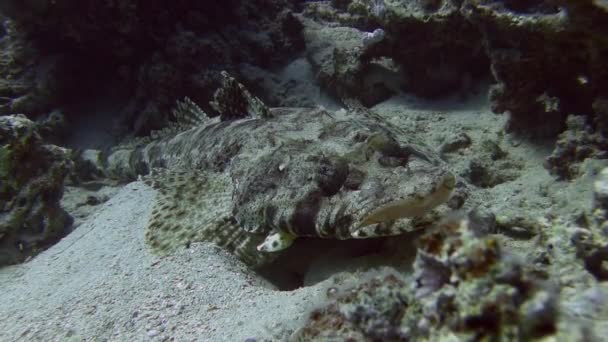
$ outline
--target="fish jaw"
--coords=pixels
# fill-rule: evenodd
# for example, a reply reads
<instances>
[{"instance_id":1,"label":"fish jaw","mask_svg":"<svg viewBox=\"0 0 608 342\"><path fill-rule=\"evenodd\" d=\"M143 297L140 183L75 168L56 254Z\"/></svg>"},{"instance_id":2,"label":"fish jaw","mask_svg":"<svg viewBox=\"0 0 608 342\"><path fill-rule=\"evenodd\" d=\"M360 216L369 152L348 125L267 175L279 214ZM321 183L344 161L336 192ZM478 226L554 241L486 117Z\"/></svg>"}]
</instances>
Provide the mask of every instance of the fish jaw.
<instances>
[{"instance_id":1,"label":"fish jaw","mask_svg":"<svg viewBox=\"0 0 608 342\"><path fill-rule=\"evenodd\" d=\"M404 218L422 217L436 207L448 201L455 187L456 181L454 175L450 172L445 172L431 190L425 193L418 193L408 197L385 203L372 210L362 218L360 222L352 232L352 237L358 239L379 236L388 236L403 234L403 228L396 224L395 221Z\"/></svg>"}]
</instances>

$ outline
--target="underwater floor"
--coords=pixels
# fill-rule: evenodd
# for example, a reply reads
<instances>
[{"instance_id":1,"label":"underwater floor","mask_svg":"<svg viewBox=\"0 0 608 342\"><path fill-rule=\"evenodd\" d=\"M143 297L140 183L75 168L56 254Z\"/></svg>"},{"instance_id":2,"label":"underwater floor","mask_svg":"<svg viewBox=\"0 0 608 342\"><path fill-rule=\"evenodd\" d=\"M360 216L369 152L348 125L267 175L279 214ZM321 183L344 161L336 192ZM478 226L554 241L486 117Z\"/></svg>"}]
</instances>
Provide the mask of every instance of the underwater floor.
<instances>
[{"instance_id":1,"label":"underwater floor","mask_svg":"<svg viewBox=\"0 0 608 342\"><path fill-rule=\"evenodd\" d=\"M263 277L249 270L219 248L205 244L195 244L175 255L161 258L151 255L144 245L144 229L151 210L154 191L139 181L120 188L103 190L109 199L82 216L75 231L29 262L0 269L0 341L24 340L67 341L88 340L93 336L103 336L105 340L124 341L164 340L231 341L285 340L307 320L311 311L322 306L330 289L363 275L359 271L372 264L357 258L332 258L320 252L317 260L308 263L300 280L286 284L280 275ZM486 171L472 197L487 209L506 217L535 218L566 218L590 206L593 175L604 166L596 162L585 165L588 174L571 183L555 181L541 165L551 150L504 132L505 117L491 113L484 96L452 100L431 104L401 95L373 107L374 111L429 145L439 149L466 136L467 143L456 149L444 147L444 158L458 176L469 175L472 160L477 158ZM539 242L535 233L517 232L500 232L499 239L515 257L526 258ZM573 259L554 264L556 275L576 277L583 272ZM577 285L563 288L562 293L575 295L579 290ZM68 189L64 201L67 207L77 196ZM562 304L580 310L580 300ZM560 231L555 228L548 238L559 240ZM376 274L382 274L382 268L376 263ZM606 321L598 324L608 331ZM498 153L500 158L490 158Z\"/></svg>"}]
</instances>

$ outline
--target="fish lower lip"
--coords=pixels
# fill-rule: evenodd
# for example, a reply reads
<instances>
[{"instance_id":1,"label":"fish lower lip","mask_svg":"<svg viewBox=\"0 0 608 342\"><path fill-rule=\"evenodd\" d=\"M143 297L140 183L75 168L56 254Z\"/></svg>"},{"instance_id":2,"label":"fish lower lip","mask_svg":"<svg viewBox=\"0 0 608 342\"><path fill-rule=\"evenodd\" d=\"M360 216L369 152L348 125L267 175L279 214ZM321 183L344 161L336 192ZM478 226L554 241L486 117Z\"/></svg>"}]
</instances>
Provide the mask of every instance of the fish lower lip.
<instances>
[{"instance_id":1,"label":"fish lower lip","mask_svg":"<svg viewBox=\"0 0 608 342\"><path fill-rule=\"evenodd\" d=\"M396 201L388 202L383 204L368 212L366 216L361 221L360 227L364 227L373 224L378 224L384 222L393 221L400 218L407 217L408 215L403 213L408 204L408 200L398 200Z\"/></svg>"}]
</instances>

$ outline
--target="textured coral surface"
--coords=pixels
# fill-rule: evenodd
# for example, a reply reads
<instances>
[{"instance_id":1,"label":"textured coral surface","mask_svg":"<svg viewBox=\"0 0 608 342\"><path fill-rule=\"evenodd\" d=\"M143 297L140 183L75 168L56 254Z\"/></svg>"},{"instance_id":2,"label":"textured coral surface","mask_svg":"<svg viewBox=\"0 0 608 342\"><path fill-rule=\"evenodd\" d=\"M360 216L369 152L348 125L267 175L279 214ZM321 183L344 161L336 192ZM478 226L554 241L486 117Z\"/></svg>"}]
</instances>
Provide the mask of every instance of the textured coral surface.
<instances>
[{"instance_id":1,"label":"textured coral surface","mask_svg":"<svg viewBox=\"0 0 608 342\"><path fill-rule=\"evenodd\" d=\"M22 115L0 117L0 203L0 265L12 264L24 261L28 257L34 255L64 236L69 232L71 217L60 205L64 181L70 166L70 161L65 151L56 146L44 144L35 124Z\"/></svg>"}]
</instances>

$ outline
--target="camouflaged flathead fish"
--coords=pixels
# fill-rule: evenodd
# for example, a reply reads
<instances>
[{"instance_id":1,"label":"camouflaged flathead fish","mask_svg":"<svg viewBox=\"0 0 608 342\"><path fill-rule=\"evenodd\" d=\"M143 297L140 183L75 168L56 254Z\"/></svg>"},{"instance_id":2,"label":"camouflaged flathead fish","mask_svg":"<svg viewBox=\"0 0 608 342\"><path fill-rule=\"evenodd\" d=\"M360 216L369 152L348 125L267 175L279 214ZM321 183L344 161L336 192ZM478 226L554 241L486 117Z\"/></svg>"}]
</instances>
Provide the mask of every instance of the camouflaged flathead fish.
<instances>
[{"instance_id":1,"label":"camouflaged flathead fish","mask_svg":"<svg viewBox=\"0 0 608 342\"><path fill-rule=\"evenodd\" d=\"M174 113L177 123L143 142L117 148L107 158L108 173L119 178L133 178L141 174L148 174L147 181L159 191L146 232L147 243L155 251L168 252L196 241L207 241L223 247L251 266L259 266L277 256L275 252L288 247L296 237L316 237L332 239L362 238L395 235L412 228L403 218L419 217L448 200L455 184L455 177L443 168L440 160L425 147L409 143L384 122L363 110L343 110L332 112L323 109L285 108L269 109L229 75L223 72L224 86L216 92L213 106L221 115L211 120L198 106L187 99L179 103Z\"/></svg>"}]
</instances>

